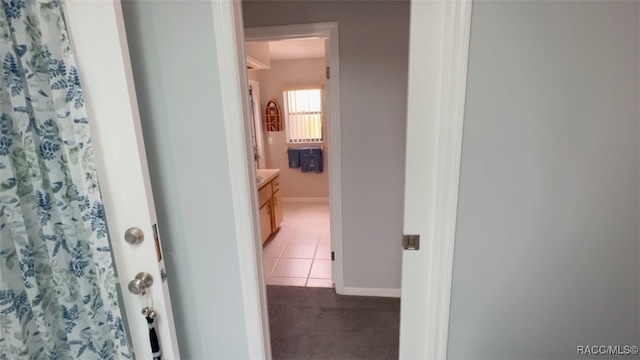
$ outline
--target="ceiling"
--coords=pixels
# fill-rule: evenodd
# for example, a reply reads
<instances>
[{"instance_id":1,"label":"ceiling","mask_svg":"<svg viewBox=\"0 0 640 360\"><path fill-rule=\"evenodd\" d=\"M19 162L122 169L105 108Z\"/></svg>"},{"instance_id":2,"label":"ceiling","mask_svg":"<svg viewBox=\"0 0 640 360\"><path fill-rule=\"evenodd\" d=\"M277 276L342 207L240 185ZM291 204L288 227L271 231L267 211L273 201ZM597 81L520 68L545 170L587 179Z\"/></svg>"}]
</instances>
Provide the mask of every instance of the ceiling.
<instances>
[{"instance_id":1,"label":"ceiling","mask_svg":"<svg viewBox=\"0 0 640 360\"><path fill-rule=\"evenodd\" d=\"M269 42L270 58L271 61L280 60L289 60L315 58L320 58L325 56L325 47L324 45L325 39L315 38L311 39L298 39L274 41Z\"/></svg>"}]
</instances>

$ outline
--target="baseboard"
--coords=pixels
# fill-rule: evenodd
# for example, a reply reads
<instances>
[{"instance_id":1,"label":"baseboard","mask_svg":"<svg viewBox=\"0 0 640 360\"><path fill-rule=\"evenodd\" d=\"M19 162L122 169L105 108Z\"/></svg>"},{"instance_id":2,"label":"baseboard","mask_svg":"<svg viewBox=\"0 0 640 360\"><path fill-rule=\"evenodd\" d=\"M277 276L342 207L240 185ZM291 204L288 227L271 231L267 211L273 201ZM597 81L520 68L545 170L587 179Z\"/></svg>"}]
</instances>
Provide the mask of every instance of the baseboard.
<instances>
[{"instance_id":1,"label":"baseboard","mask_svg":"<svg viewBox=\"0 0 640 360\"><path fill-rule=\"evenodd\" d=\"M284 202L320 202L327 203L329 202L329 198L314 197L283 197L282 200Z\"/></svg>"},{"instance_id":2,"label":"baseboard","mask_svg":"<svg viewBox=\"0 0 640 360\"><path fill-rule=\"evenodd\" d=\"M401 289L376 288L347 287L344 287L341 295L369 296L385 297L389 297L400 298L401 296Z\"/></svg>"}]
</instances>

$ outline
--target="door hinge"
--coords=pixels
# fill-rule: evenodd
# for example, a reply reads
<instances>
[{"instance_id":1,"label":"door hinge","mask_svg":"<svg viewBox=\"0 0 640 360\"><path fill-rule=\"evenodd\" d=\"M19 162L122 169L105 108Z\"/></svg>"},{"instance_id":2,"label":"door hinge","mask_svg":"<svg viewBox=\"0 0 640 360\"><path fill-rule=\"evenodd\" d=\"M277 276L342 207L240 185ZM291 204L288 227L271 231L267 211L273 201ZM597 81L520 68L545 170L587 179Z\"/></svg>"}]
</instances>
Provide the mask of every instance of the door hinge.
<instances>
[{"instance_id":1,"label":"door hinge","mask_svg":"<svg viewBox=\"0 0 640 360\"><path fill-rule=\"evenodd\" d=\"M330 67L327 66L326 69L326 79L330 79Z\"/></svg>"},{"instance_id":2,"label":"door hinge","mask_svg":"<svg viewBox=\"0 0 640 360\"><path fill-rule=\"evenodd\" d=\"M410 235L403 235L402 242L402 246L404 250L419 250L419 248L420 236L418 235L412 234Z\"/></svg>"},{"instance_id":3,"label":"door hinge","mask_svg":"<svg viewBox=\"0 0 640 360\"><path fill-rule=\"evenodd\" d=\"M331 260L334 261L335 261L335 253L333 250L331 253Z\"/></svg>"}]
</instances>

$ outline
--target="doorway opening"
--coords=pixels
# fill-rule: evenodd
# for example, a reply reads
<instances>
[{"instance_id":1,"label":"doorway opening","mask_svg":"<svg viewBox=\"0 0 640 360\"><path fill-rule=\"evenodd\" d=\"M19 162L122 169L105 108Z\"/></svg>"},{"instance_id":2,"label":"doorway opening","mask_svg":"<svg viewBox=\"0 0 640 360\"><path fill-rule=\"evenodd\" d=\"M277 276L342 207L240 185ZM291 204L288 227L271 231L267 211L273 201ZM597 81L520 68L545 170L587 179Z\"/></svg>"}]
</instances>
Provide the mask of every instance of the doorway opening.
<instances>
[{"instance_id":1,"label":"doorway opening","mask_svg":"<svg viewBox=\"0 0 640 360\"><path fill-rule=\"evenodd\" d=\"M262 259L265 283L269 285L280 285L314 287L334 287L339 294L342 289L342 245L340 172L339 89L337 34L337 23L310 24L279 26L245 29L245 47L252 119L251 136L258 182L258 202L254 204L260 212Z\"/></svg>"},{"instance_id":2,"label":"doorway opening","mask_svg":"<svg viewBox=\"0 0 640 360\"><path fill-rule=\"evenodd\" d=\"M469 21L464 21L466 31L456 31L463 28L463 20L469 20L470 2L457 2L453 5L428 2L411 2L411 33L419 35L411 37L410 48L417 47L420 51L412 51L410 57L412 66L409 74L413 75L409 92L416 103L409 107L408 112L412 114L412 119L420 119L413 122L414 133L413 144L424 145L424 140L434 138L438 151L427 151L429 157L418 162L405 177L415 180L411 184L424 183L425 176L434 181L434 186L422 186L420 194L427 194L427 199L420 207L408 208L414 210L412 218L414 222L424 218L422 215L418 216L416 209L422 209L426 205L430 210L444 203L449 204L456 197L448 196L447 192L442 190L444 183L449 188L455 187L457 177L456 166L450 161L455 158L459 159L459 151L449 150L453 143L459 144L460 132L449 128L460 129L462 111L458 111L464 103L464 87L465 72L453 70L464 68L459 65L466 56L464 42L468 43ZM403 329L401 337L405 346L404 357L408 354L416 354L416 358L433 357L443 357L446 350L446 337L447 321L442 321L442 316L447 317L449 301L427 301L442 295L448 287L443 285L451 282L445 278L451 274L449 265L451 261L426 262L422 260L434 254L430 252L407 254L412 260L404 267L403 276L403 302L407 299L414 299L410 304L411 313L409 318L403 315ZM248 311L246 321L250 339L250 354L269 354L269 326L267 322L264 280L262 273L261 257L256 258L255 246L257 243L253 238L249 239L250 232L245 230L247 224L258 225L254 209L252 218L246 208L251 203L235 201L242 209L243 221L237 221L236 228L244 237L237 236L241 256L242 282L243 283L245 307ZM231 34L227 31L216 31L216 37L224 47L220 47L219 55L239 49L235 54L243 54L242 33L243 16L242 15L242 3L236 2L232 4L219 3L220 11L215 10L216 29L227 30L222 26L235 27L235 34ZM224 97L232 101L225 109L229 108L229 116L225 117L226 125L235 136L229 139L234 141L230 145L245 157L249 142L248 134L239 132L249 121L239 122L238 105L245 119L248 121L247 106L242 106L237 100L239 93L244 100L242 105L248 104L245 91L236 91ZM229 83L234 90L240 87L246 87L246 74L243 69L238 69L238 63L244 64L244 59L227 59L223 56L219 56L221 78ZM382 42L380 38L400 33L400 28L393 32L389 26L378 26L384 22L372 22L378 31L379 36L370 38L380 44L393 45L394 41ZM234 179L253 179L253 175L247 177L247 168L253 161L245 159L236 163L245 166L229 166ZM261 19L266 19L273 9L265 1L253 15L255 24L264 24ZM246 186L232 187L234 196L240 200L246 199ZM451 111L460 121L440 121L440 111ZM336 225L335 218L341 219L332 208L331 219L332 244L336 238L335 229ZM379 289L363 288L348 288L352 294L356 291L373 295L373 289L379 294ZM354 11L348 10L331 18L340 18L343 13L356 14L357 19L371 11ZM314 19L323 17L324 12L313 9L309 12ZM444 216L447 221L436 219L436 226L452 224L451 218ZM288 19L296 18L296 14L302 14L297 3ZM415 276L426 276L435 281L417 281ZM443 106L421 106L425 99L434 104ZM330 200L333 205L334 186L332 182L330 192ZM336 281L336 289L340 294L340 289L344 292L344 286ZM444 341L435 335L443 330L445 335ZM365 49L382 49L382 47L370 44ZM357 42L349 42L350 48L360 48ZM380 78L370 79L372 84L380 85ZM432 240L433 231L428 231L424 233ZM424 347L425 339L434 346ZM415 265L419 263L434 265L429 267ZM438 354L438 356L425 356L426 352ZM273 23L280 23L290 21L285 18ZM230 152L231 164L237 157L231 156L234 152ZM348 30L356 28L355 26L345 28L345 36ZM380 55L392 53L382 51L375 54ZM452 175L442 174L446 168ZM377 87L387 92L389 87ZM389 12L385 11L385 17L390 19ZM419 201L425 197L415 197L415 201ZM408 279L404 274L415 274ZM424 118L423 113L426 109L428 117ZM429 55L427 60L423 59L424 54ZM340 261L340 257L336 256L336 264ZM340 95L335 90L332 96ZM345 186L349 191L355 188ZM422 223L415 229L422 229ZM439 244L440 238L436 241L431 243ZM438 247L436 253L443 253ZM255 192L251 192L250 196L255 197ZM387 293L394 289L384 289ZM260 292L260 296L250 296ZM441 79L454 79L447 82ZM364 80L363 85L371 83ZM424 323L434 325L425 327ZM407 344L417 345L410 348ZM413 173L421 176L412 177ZM448 181L453 176L455 181ZM389 252L384 252L387 259ZM256 259L259 265L256 270ZM350 241L353 234L349 233ZM409 289L406 284L414 287ZM256 254L261 254L262 248ZM445 215L450 213L448 208ZM254 235L258 231L251 231ZM307 289L311 290L324 290L322 289ZM445 138L442 142L436 141ZM335 142L340 145L339 139ZM349 39L346 35L344 41ZM429 273L434 270L436 274ZM238 76L242 81L238 82ZM452 82L457 86L451 86Z\"/></svg>"},{"instance_id":3,"label":"doorway opening","mask_svg":"<svg viewBox=\"0 0 640 360\"><path fill-rule=\"evenodd\" d=\"M252 144L257 171L259 193L264 195L259 197L260 218L263 247L263 262L266 285L302 286L307 287L333 287L331 268L329 182L327 167L328 137L325 130L331 120L326 115L324 90L326 78L325 39L316 37L269 41L251 41L245 43L249 84L249 97L253 110Z\"/></svg>"}]
</instances>

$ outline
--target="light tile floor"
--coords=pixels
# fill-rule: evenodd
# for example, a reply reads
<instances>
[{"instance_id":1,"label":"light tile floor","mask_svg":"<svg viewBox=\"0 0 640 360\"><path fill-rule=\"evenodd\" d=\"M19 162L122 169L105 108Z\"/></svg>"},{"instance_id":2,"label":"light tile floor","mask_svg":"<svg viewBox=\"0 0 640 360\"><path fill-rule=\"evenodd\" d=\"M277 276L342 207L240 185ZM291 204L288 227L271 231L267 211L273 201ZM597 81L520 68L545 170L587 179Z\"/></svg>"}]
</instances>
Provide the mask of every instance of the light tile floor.
<instances>
[{"instance_id":1,"label":"light tile floor","mask_svg":"<svg viewBox=\"0 0 640 360\"><path fill-rule=\"evenodd\" d=\"M283 221L279 231L264 244L263 253L263 260L266 283L270 285L280 285L318 287L332 287L329 224L329 203L307 202L283 202Z\"/></svg>"}]
</instances>

